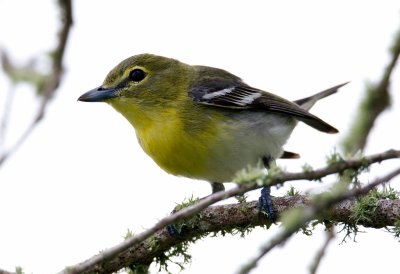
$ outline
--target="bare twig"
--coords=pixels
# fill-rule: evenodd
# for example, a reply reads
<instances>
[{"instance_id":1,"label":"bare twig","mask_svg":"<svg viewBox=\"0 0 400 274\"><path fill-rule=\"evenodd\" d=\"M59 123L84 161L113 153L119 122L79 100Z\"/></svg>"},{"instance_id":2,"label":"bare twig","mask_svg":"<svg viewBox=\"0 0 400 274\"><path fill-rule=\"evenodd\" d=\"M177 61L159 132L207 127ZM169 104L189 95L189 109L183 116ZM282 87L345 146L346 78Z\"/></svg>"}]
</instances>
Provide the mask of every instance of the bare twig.
<instances>
[{"instance_id":1,"label":"bare twig","mask_svg":"<svg viewBox=\"0 0 400 274\"><path fill-rule=\"evenodd\" d=\"M317 252L313 261L310 267L310 274L316 274L319 266L322 259L325 254L326 250L329 245L329 244L334 237L335 236L334 232L334 228L330 229L327 229L326 232L326 238L321 248Z\"/></svg>"},{"instance_id":2,"label":"bare twig","mask_svg":"<svg viewBox=\"0 0 400 274\"><path fill-rule=\"evenodd\" d=\"M362 101L357 114L350 131L343 141L342 145L345 152L353 153L364 149L370 132L380 114L390 106L390 96L389 92L391 76L400 55L400 30L398 30L392 45L390 53L391 53L391 59L385 70L380 82L374 85L372 84L367 86L363 101Z\"/></svg>"},{"instance_id":3,"label":"bare twig","mask_svg":"<svg viewBox=\"0 0 400 274\"><path fill-rule=\"evenodd\" d=\"M110 273L124 267L115 262L128 257L128 254L144 241L161 229L179 220L190 217L211 205L217 202L233 196L240 195L244 193L262 187L254 183L249 182L248 184L240 185L239 186L223 192L219 192L209 196L201 200L195 205L188 207L162 219L151 228L128 239L116 246L106 250L99 254L81 263L67 268L61 272L65 274L80 273ZM363 167L386 160L400 157L400 151L396 150L389 150L385 152L373 155L356 160L342 161L314 171L310 171L303 173L281 173L269 179L268 186L276 185L286 181L301 180L314 180L349 169Z\"/></svg>"},{"instance_id":4,"label":"bare twig","mask_svg":"<svg viewBox=\"0 0 400 274\"><path fill-rule=\"evenodd\" d=\"M1 123L0 128L0 155L2 154L4 142L5 142L7 127L8 129L8 123L11 112L11 108L13 101L15 93L14 91L14 87L11 87L6 96Z\"/></svg>"},{"instance_id":5,"label":"bare twig","mask_svg":"<svg viewBox=\"0 0 400 274\"><path fill-rule=\"evenodd\" d=\"M53 53L51 74L48 77L43 89L40 106L33 120L17 141L13 145L13 146L3 153L0 157L0 166L8 159L10 155L14 153L30 135L39 123L44 117L47 104L54 94L60 84L64 69L62 64L66 46L68 40L70 29L73 23L72 14L72 4L71 0L60 0L58 1L61 13L61 20L62 22L58 37L58 43Z\"/></svg>"},{"instance_id":6,"label":"bare twig","mask_svg":"<svg viewBox=\"0 0 400 274\"><path fill-rule=\"evenodd\" d=\"M336 196L329 198L329 197L323 201L312 205L305 208L302 212L301 216L297 219L295 224L292 223L290 227L284 227L277 236L272 239L272 240L261 247L261 250L257 256L249 261L239 272L241 274L245 274L249 273L252 269L256 267L259 261L270 251L276 246L284 242L300 228L304 226L308 222L316 218L323 211L335 204L350 198L355 197L366 194L372 189L379 185L380 185L389 181L396 176L400 175L400 167L384 177L377 179L373 182L361 188L349 190L342 193Z\"/></svg>"}]
</instances>

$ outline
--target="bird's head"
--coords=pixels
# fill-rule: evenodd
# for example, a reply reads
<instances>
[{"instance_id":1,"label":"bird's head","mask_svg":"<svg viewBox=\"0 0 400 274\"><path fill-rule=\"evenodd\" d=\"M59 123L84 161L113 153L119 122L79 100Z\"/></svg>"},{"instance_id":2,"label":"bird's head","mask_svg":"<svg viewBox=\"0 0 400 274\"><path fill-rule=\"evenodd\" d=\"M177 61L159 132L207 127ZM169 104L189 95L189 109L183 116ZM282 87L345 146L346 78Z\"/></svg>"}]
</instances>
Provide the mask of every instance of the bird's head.
<instances>
[{"instance_id":1,"label":"bird's head","mask_svg":"<svg viewBox=\"0 0 400 274\"><path fill-rule=\"evenodd\" d=\"M173 106L183 98L182 89L190 78L187 74L191 73L190 66L173 59L149 54L141 54L125 59L109 72L102 85L81 95L77 100L87 102L105 102L110 104L132 122L132 119L138 119L149 114L153 114L157 115L157 110L162 110Z\"/></svg>"}]
</instances>

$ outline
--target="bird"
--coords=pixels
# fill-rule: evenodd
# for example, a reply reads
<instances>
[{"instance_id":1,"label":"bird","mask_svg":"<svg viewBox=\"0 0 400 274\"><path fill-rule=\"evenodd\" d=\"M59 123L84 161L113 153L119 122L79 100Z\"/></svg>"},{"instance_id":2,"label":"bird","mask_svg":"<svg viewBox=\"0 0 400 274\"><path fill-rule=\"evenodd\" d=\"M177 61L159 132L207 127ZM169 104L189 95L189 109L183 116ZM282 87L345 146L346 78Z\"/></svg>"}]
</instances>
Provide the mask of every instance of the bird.
<instances>
[{"instance_id":1,"label":"bird","mask_svg":"<svg viewBox=\"0 0 400 274\"><path fill-rule=\"evenodd\" d=\"M171 58L146 53L130 57L122 61L110 71L101 85L81 95L77 100L85 102L106 102L124 116L134 128L140 146L156 163L160 168L173 175L208 181L211 185L213 193L224 190L223 183L231 182L236 173L249 166L257 165L260 161L268 168L277 158L299 158L297 153L285 151L284 146L299 121L321 132L332 134L339 132L336 128L309 112L310 108L319 100L333 94L346 83L340 84L308 97L293 102L275 94L250 86L237 76L223 69L199 65L190 65Z\"/></svg>"}]
</instances>

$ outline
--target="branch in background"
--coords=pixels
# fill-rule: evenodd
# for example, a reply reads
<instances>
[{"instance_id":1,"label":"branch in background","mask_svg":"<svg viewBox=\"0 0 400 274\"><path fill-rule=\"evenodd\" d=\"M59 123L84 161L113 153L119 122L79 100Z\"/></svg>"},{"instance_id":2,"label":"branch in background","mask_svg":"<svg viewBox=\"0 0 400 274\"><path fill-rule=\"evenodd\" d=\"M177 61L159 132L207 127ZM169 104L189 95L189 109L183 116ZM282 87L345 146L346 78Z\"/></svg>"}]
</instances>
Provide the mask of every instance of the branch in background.
<instances>
[{"instance_id":1,"label":"branch in background","mask_svg":"<svg viewBox=\"0 0 400 274\"><path fill-rule=\"evenodd\" d=\"M0 126L0 155L2 154L3 148L4 142L5 144L6 132L8 127L8 123L10 116L14 97L15 93L14 87L13 87L8 90L5 100L5 106L3 110L1 123Z\"/></svg>"},{"instance_id":2,"label":"branch in background","mask_svg":"<svg viewBox=\"0 0 400 274\"><path fill-rule=\"evenodd\" d=\"M361 103L357 116L354 120L353 124L349 133L343 140L342 145L344 151L352 154L365 148L369 134L380 114L390 106L390 96L389 92L391 75L394 70L400 54L400 29L395 37L390 51L391 55L391 59L390 62L384 71L382 78L378 84L371 84L367 86L363 101Z\"/></svg>"},{"instance_id":3,"label":"branch in background","mask_svg":"<svg viewBox=\"0 0 400 274\"><path fill-rule=\"evenodd\" d=\"M320 250L318 250L312 263L310 266L310 274L316 274L321 261L326 252L327 248L331 242L334 237L335 237L334 228L332 227L331 229L327 229L326 232L326 238Z\"/></svg>"},{"instance_id":4,"label":"branch in background","mask_svg":"<svg viewBox=\"0 0 400 274\"><path fill-rule=\"evenodd\" d=\"M123 267L127 267L133 265L146 265L151 263L156 257L160 256L167 250L172 247L195 238L201 237L209 233L221 231L231 231L235 229L239 232L255 226L267 226L271 224L269 220L259 211L256 201L233 204L214 206L209 207L201 212L201 217L191 224L190 229L183 229L179 237L171 237L166 229L160 229L150 238L130 248L109 262L102 262L90 269L83 269L79 272L72 268L67 268L64 273L112 273ZM376 228L393 225L400 216L400 200L379 200L376 212ZM273 201L274 209L278 215L295 208L301 208L305 206L313 206L313 201L309 196L299 195L294 196L280 197L272 197ZM351 224L355 222L352 216L352 209L357 201L354 200L347 200L336 205L328 212L324 216L320 216L321 219L327 219L337 222L343 222Z\"/></svg>"},{"instance_id":5,"label":"branch in background","mask_svg":"<svg viewBox=\"0 0 400 274\"><path fill-rule=\"evenodd\" d=\"M11 272L1 269L0 270L0 274L17 274L15 272Z\"/></svg>"},{"instance_id":6,"label":"branch in background","mask_svg":"<svg viewBox=\"0 0 400 274\"><path fill-rule=\"evenodd\" d=\"M259 261L270 251L275 247L284 242L306 224L310 221L318 217L328 220L333 220L326 216L322 213L336 204L340 202L339 207L346 208L345 211L350 211L349 219L340 221L347 224L359 225L361 223L359 222L354 223L353 209L355 205L356 201L350 199L364 195L374 188L389 181L400 174L400 167L392 172L381 178L377 179L373 182L361 188L344 191L335 195L325 195L325 199L319 199L320 201L313 202L305 207L299 212L293 211L293 214L290 214L290 220L287 215L286 217L288 221L283 220L283 228L272 240L261 247L261 251L256 257L252 259L240 270L240 274L246 274L256 267ZM393 226L400 216L400 199L394 200L394 202L391 214L390 215L394 213L395 217L390 223L379 223L382 216L379 214L384 214L388 210L385 206L374 212L376 220L370 219L371 223L367 222L368 227L376 227L371 224L377 224L376 228L380 228L386 226ZM343 202L353 204L348 209ZM335 210L336 206L333 210L329 210L333 216L336 214ZM383 218L389 217L390 220L392 218L388 216L384 216ZM378 202L375 206L379 207Z\"/></svg>"},{"instance_id":7,"label":"branch in background","mask_svg":"<svg viewBox=\"0 0 400 274\"><path fill-rule=\"evenodd\" d=\"M230 225L242 226L247 223L241 223L240 218L236 219L236 224L228 223L235 220L232 216L235 206L238 207L237 211L244 210L243 218L253 218L253 221L246 220L254 225L258 225L269 224L265 217L260 218L256 202L244 204L231 205L225 218L220 214L216 215L217 212L223 213L224 206L218 207L211 212L207 212L207 207L221 200L238 195L240 195L263 186L253 182L247 182L247 183L223 192L218 192L203 199L194 205L183 209L160 220L159 222L149 229L128 239L116 246L106 250L95 256L79 264L67 268L61 272L65 274L88 273L110 273L132 264L136 259L132 254L136 255L136 251L141 249L146 250L150 250L149 245L154 242L154 237L158 237L156 241L160 251L164 245L169 247L173 244L178 243L179 239L169 237L164 227L173 224L180 220L191 217L203 210L202 216L210 216L211 220L206 226L209 232L214 229L223 227L225 222L227 227ZM281 184L286 181L301 180L316 180L332 174L341 173L349 169L355 169L368 166L374 163L381 162L389 159L400 158L400 150L390 150L385 152L365 157L355 160L341 161L329 165L323 168L312 171L307 171L303 173L295 173L281 172L274 175L265 175L266 182L269 186ZM306 205L310 202L303 196L293 196L295 197L275 198L273 200L274 209L278 214L297 205ZM333 220L338 222L349 221L345 214L351 214L351 207L354 205L349 201L348 207L339 207L331 216ZM381 226L389 225L393 225L394 220L390 219L384 223L376 224ZM147 265L149 261L142 258L140 262ZM192 229L188 233L189 237L193 237ZM400 207L400 202L392 206ZM212 227L213 222L216 226Z\"/></svg>"},{"instance_id":8,"label":"branch in background","mask_svg":"<svg viewBox=\"0 0 400 274\"><path fill-rule=\"evenodd\" d=\"M72 10L72 5L71 0L59 0L58 2L60 10L62 23L58 35L58 43L52 54L52 63L51 72L47 75L41 74L33 70L33 67L28 65L18 72L4 53L2 55L2 63L4 71L6 72L13 81L16 81L16 74L21 73L24 74L17 77L23 77L22 80L29 78L31 83L35 84L38 92L41 96L41 100L38 111L35 115L33 120L17 141L6 151L0 156L0 166L7 160L10 155L14 153L29 136L43 118L46 110L47 104L53 96L61 81L64 69L63 68L63 59L67 42L68 40L70 29L73 23ZM6 121L2 121L2 124L6 124ZM2 132L4 138L4 131L3 133Z\"/></svg>"}]
</instances>

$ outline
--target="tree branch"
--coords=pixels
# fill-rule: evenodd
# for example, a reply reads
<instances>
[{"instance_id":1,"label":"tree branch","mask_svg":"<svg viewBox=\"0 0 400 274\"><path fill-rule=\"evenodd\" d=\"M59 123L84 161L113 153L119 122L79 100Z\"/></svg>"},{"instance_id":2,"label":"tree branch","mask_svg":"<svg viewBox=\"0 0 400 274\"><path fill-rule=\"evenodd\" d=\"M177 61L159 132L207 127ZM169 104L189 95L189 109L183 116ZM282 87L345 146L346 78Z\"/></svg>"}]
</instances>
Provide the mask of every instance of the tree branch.
<instances>
[{"instance_id":1,"label":"tree branch","mask_svg":"<svg viewBox=\"0 0 400 274\"><path fill-rule=\"evenodd\" d=\"M43 118L49 101L53 96L61 81L64 70L63 65L63 58L71 27L73 23L72 10L72 4L71 0L59 0L58 2L61 13L61 19L62 23L58 35L58 43L52 55L52 64L51 73L45 77L45 82L43 85L43 89L39 90L41 97L41 102L38 110L33 120L20 137L13 145L13 146L3 153L0 157L0 166L8 159L10 155L14 153L30 135Z\"/></svg>"},{"instance_id":2,"label":"tree branch","mask_svg":"<svg viewBox=\"0 0 400 274\"><path fill-rule=\"evenodd\" d=\"M316 274L321 261L325 254L328 246L329 246L329 244L335 236L334 230L333 228L331 229L327 229L326 232L326 238L320 250L318 250L312 263L310 266L310 274Z\"/></svg>"},{"instance_id":3,"label":"tree branch","mask_svg":"<svg viewBox=\"0 0 400 274\"><path fill-rule=\"evenodd\" d=\"M364 97L360 105L357 117L353 120L353 124L350 131L343 141L342 146L345 152L354 153L360 150L363 150L366 145L369 134L380 114L390 106L390 95L389 91L390 87L390 79L400 55L400 28L395 36L390 52L391 54L391 59L384 72L382 78L379 83L367 86Z\"/></svg>"},{"instance_id":4,"label":"tree branch","mask_svg":"<svg viewBox=\"0 0 400 274\"><path fill-rule=\"evenodd\" d=\"M234 205L214 207L206 209L210 205L227 198L238 195L262 187L262 186L254 182L247 183L223 192L218 192L203 199L194 205L183 209L171 215L164 218L147 230L128 239L116 246L106 250L95 256L79 264L67 268L61 272L65 274L88 273L111 273L135 263L149 264L155 255L147 256L140 255L140 250L150 252L162 252L183 240L170 237L164 228L165 227L185 218L188 218L201 211L203 216L208 216L208 220L202 218L200 222L206 222L198 225L198 231L202 233L242 226L250 224L253 226L269 224L265 217L260 216L257 206L257 202L243 203ZM301 180L316 180L332 174L339 173L349 169L356 169L387 160L400 157L400 150L388 150L388 151L359 159L354 159L346 161L342 160L317 170L298 173L281 172L272 176L266 175L267 180L266 184L270 186L280 184L286 181ZM274 211L278 214L286 210L301 205L309 205L310 201L306 196L294 196L294 197L273 198ZM349 215L354 202L346 201L348 206L342 205L331 213L331 220L340 222L349 221ZM382 217L376 225L380 227L393 224L395 220L391 217L387 219ZM192 229L182 233L185 240L195 236L196 230ZM400 208L399 201L390 204L394 208ZM156 251L152 251L155 241L157 244ZM238 218L233 218L234 212ZM400 210L393 210L393 212L400 212ZM384 216L389 212L383 212Z\"/></svg>"},{"instance_id":5,"label":"tree branch","mask_svg":"<svg viewBox=\"0 0 400 274\"><path fill-rule=\"evenodd\" d=\"M1 269L0 270L0 274L17 274L15 272L11 272Z\"/></svg>"},{"instance_id":6,"label":"tree branch","mask_svg":"<svg viewBox=\"0 0 400 274\"><path fill-rule=\"evenodd\" d=\"M168 249L181 243L206 234L211 232L228 231L236 228L241 229L257 226L270 225L270 221L259 211L256 200L252 202L214 206L205 209L202 213L201 219L197 222L192 224L190 230L183 229L179 237L180 238L172 237L165 228L158 231L149 239L131 247L122 254L110 261L102 264L100 263L89 270L83 270L83 272L68 272L68 268L65 273L111 273L123 267L127 267L134 264L150 264L154 258L160 256ZM377 218L374 223L375 228L394 225L395 221L400 218L400 200L381 200L378 204L376 212ZM293 208L298 208L311 205L311 197L302 195L285 197L272 197L275 212L279 215ZM321 219L327 219L336 222L343 222L349 224L354 224L354 219L352 219L352 209L357 201L354 200L346 200L333 207L327 215L321 216Z\"/></svg>"},{"instance_id":7,"label":"tree branch","mask_svg":"<svg viewBox=\"0 0 400 274\"><path fill-rule=\"evenodd\" d=\"M395 219L390 218L393 216L385 216L386 207L381 207L379 200L374 206L376 207L374 212L369 217L368 222L362 222L354 218L353 211L356 201L350 199L364 195L377 186L387 182L396 176L400 174L400 167L384 177L377 179L373 182L361 188L358 188L343 192L333 196L328 196L321 200L321 199L308 204L301 212L295 212L297 216L292 216L294 220L290 220L290 225L286 224L282 230L269 242L263 245L259 254L249 262L240 270L240 274L248 274L266 254L278 245L284 242L308 222L318 217L318 216L324 220L334 220L355 226L358 225L365 225L369 227L379 228L387 226L393 226L400 216L400 201L398 198L392 205L392 209L395 216ZM343 210L340 215L334 210L339 206L349 214L344 214ZM324 212L332 206L334 206L330 213L325 216ZM343 202L350 204L351 206L347 207ZM340 216L340 220L336 220L335 215L337 214L336 218ZM383 220L391 220L387 223ZM385 199L382 201L389 201ZM383 216L379 215L383 213Z\"/></svg>"}]
</instances>

